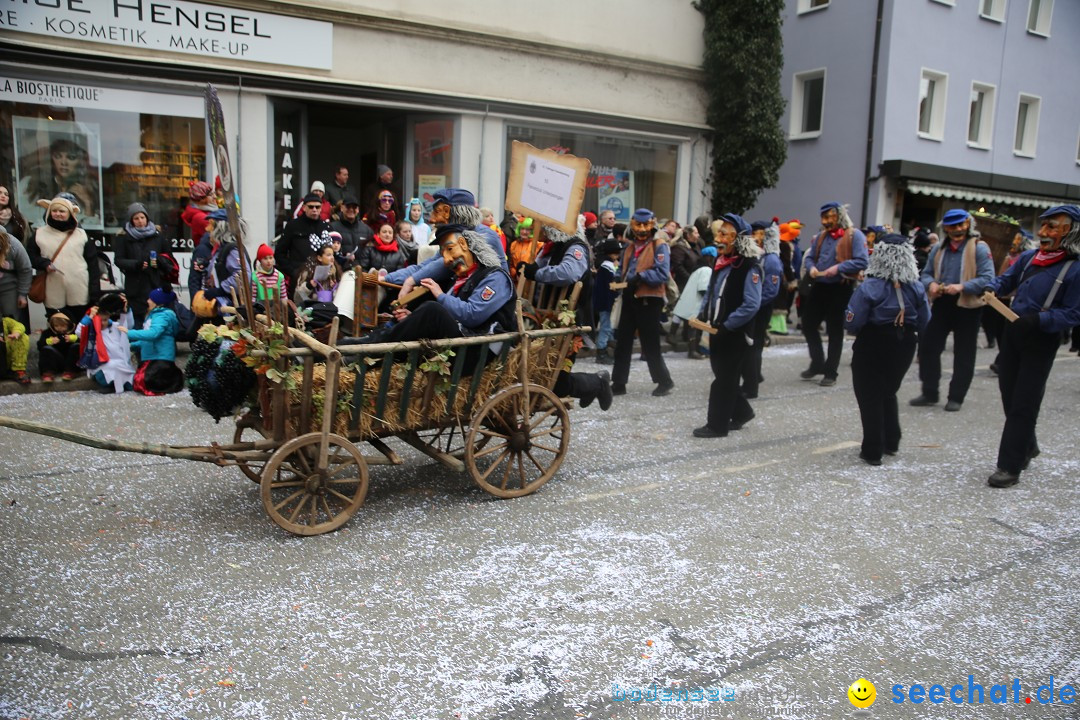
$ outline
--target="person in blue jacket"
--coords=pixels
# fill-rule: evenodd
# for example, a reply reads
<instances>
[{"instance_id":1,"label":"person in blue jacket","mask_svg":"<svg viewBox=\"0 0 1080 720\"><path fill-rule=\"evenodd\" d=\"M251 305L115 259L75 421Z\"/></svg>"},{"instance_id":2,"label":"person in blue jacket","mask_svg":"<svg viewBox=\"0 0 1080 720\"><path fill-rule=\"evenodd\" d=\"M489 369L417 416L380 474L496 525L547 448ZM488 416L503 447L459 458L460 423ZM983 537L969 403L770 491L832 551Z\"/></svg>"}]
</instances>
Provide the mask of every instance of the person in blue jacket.
<instances>
[{"instance_id":1,"label":"person in blue jacket","mask_svg":"<svg viewBox=\"0 0 1080 720\"><path fill-rule=\"evenodd\" d=\"M176 336L179 330L179 324L176 314L168 306L175 302L176 296L171 290L156 288L149 293L147 318L142 329L130 329L120 326L128 335L132 349L139 352L140 362L133 381L134 390L145 395L159 395L179 392L183 387L183 372L175 365L176 351Z\"/></svg>"},{"instance_id":2,"label":"person in blue jacket","mask_svg":"<svg viewBox=\"0 0 1080 720\"><path fill-rule=\"evenodd\" d=\"M852 364L853 387L861 416L863 433L860 457L870 465L882 465L882 454L895 455L898 451L901 433L896 395L913 359L919 334L925 330L930 319L930 309L925 289L920 281L913 247L904 236L892 232L877 236L874 252L870 257L865 280L853 293L845 314L845 329L855 335Z\"/></svg>"},{"instance_id":3,"label":"person in blue jacket","mask_svg":"<svg viewBox=\"0 0 1080 720\"><path fill-rule=\"evenodd\" d=\"M714 375L710 390L706 425L692 431L695 438L715 438L728 436L729 430L739 430L755 416L746 398L737 391L742 367L751 350L753 321L761 306L762 278L758 260L762 252L752 237L750 225L739 215L729 213L714 221L711 227L719 255L697 318L717 329L717 333L709 335L710 361Z\"/></svg>"},{"instance_id":4,"label":"person in blue jacket","mask_svg":"<svg viewBox=\"0 0 1080 720\"><path fill-rule=\"evenodd\" d=\"M1038 234L1043 247L1024 252L1008 270L991 281L988 289L1001 296L1016 291L1010 308L1020 317L1005 328L1001 341L998 365L998 382L1006 418L1000 439L996 471L987 479L990 487L1003 488L1018 484L1020 474L1040 452L1035 431L1046 383L1059 347L1061 332L1080 325L1080 264L1076 261L1080 253L1080 206L1065 205L1050 208L1040 216L1041 225Z\"/></svg>"},{"instance_id":5,"label":"person in blue jacket","mask_svg":"<svg viewBox=\"0 0 1080 720\"><path fill-rule=\"evenodd\" d=\"M799 375L804 379L811 379L818 375L824 375L819 385L826 386L835 385L843 348L844 335L843 322L845 309L861 273L868 265L868 255L865 238L862 232L854 227L846 207L837 202L828 202L820 210L822 229L804 255L803 267L813 280L813 285L802 306L802 331L806 340L811 361L810 367ZM827 357L823 352L819 326L824 320L828 339Z\"/></svg>"},{"instance_id":6,"label":"person in blue jacket","mask_svg":"<svg viewBox=\"0 0 1080 720\"><path fill-rule=\"evenodd\" d=\"M771 223L759 221L752 224L755 240L764 251L760 259L762 277L761 304L752 324L752 335L754 343L743 367L741 393L748 399L758 398L759 384L763 381L762 370L762 357L767 330L772 317L773 304L784 281L783 265L780 259L780 233L777 217Z\"/></svg>"}]
</instances>

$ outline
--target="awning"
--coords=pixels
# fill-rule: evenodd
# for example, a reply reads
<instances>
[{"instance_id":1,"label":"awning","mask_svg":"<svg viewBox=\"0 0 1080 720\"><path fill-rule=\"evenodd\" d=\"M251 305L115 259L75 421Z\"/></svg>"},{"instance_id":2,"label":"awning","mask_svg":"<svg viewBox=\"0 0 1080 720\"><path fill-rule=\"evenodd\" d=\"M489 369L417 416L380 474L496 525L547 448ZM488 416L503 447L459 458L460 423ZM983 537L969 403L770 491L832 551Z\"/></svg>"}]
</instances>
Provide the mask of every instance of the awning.
<instances>
[{"instance_id":1,"label":"awning","mask_svg":"<svg viewBox=\"0 0 1080 720\"><path fill-rule=\"evenodd\" d=\"M1044 208L1057 205L1070 204L1068 200L1044 196L1026 195L1001 192L974 187L942 184L917 181L907 181L907 192L942 198L952 198L976 202L1012 205L1023 207Z\"/></svg>"}]
</instances>

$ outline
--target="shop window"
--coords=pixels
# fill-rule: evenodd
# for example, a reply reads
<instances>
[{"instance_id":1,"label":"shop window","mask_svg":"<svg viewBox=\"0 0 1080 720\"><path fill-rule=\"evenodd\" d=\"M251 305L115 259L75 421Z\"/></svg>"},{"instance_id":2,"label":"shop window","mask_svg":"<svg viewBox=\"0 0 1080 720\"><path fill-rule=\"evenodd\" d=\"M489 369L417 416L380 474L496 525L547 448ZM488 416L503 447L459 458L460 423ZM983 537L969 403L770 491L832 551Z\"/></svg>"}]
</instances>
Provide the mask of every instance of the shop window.
<instances>
[{"instance_id":1,"label":"shop window","mask_svg":"<svg viewBox=\"0 0 1080 720\"><path fill-rule=\"evenodd\" d=\"M526 142L536 147L588 158L592 164L582 208L598 213L609 209L614 212L617 222L627 223L635 208L644 207L651 209L658 217L672 217L674 211L678 145L651 139L622 137L592 133L586 134L560 129L507 125L505 168L509 168L511 145L514 140ZM681 223L689 219L677 218Z\"/></svg>"},{"instance_id":2,"label":"shop window","mask_svg":"<svg viewBox=\"0 0 1080 720\"><path fill-rule=\"evenodd\" d=\"M794 75L791 108L791 116L790 135L791 139L803 139L819 137L822 132L826 70L823 68Z\"/></svg>"},{"instance_id":3,"label":"shop window","mask_svg":"<svg viewBox=\"0 0 1080 720\"><path fill-rule=\"evenodd\" d=\"M974 147L987 150L991 146L995 90L993 86L973 82L970 103L968 135L968 145Z\"/></svg>"},{"instance_id":4,"label":"shop window","mask_svg":"<svg viewBox=\"0 0 1080 720\"><path fill-rule=\"evenodd\" d=\"M34 227L44 224L43 210L34 203L67 191L76 197L80 208L80 222L99 246L110 250L112 240L128 220L126 212L131 202L143 203L151 219L178 250L191 248L190 232L179 218L188 198L189 182L206 179L206 128L202 113L202 99L83 86L63 85L66 95L91 106L34 103L58 84L20 79L18 87L28 88L25 97L16 102L0 102L0 126L10 129L0 137L0 183L12 189L21 212ZM161 114L139 111L147 106L157 109Z\"/></svg>"},{"instance_id":5,"label":"shop window","mask_svg":"<svg viewBox=\"0 0 1080 720\"><path fill-rule=\"evenodd\" d=\"M1027 29L1029 33L1045 36L1049 36L1050 32L1051 18L1053 10L1053 0L1030 0L1027 23Z\"/></svg>"},{"instance_id":6,"label":"shop window","mask_svg":"<svg viewBox=\"0 0 1080 720\"><path fill-rule=\"evenodd\" d=\"M797 12L801 14L808 12L825 8L829 6L831 0L799 0Z\"/></svg>"},{"instance_id":7,"label":"shop window","mask_svg":"<svg viewBox=\"0 0 1080 720\"><path fill-rule=\"evenodd\" d=\"M1037 97L1022 94L1019 101L1017 114L1016 129L1014 143L1014 154L1026 157L1035 157L1041 100Z\"/></svg>"},{"instance_id":8,"label":"shop window","mask_svg":"<svg viewBox=\"0 0 1080 720\"><path fill-rule=\"evenodd\" d=\"M920 83L920 95L918 119L918 135L922 138L941 141L944 134L947 85L947 75L930 70L924 69L921 74Z\"/></svg>"},{"instance_id":9,"label":"shop window","mask_svg":"<svg viewBox=\"0 0 1080 720\"><path fill-rule=\"evenodd\" d=\"M453 119L433 119L429 120L417 120L413 125L413 173L411 189L407 197L403 198L403 204L413 197L419 197L429 207L432 201L434 191L450 186L453 175L453 158L455 123Z\"/></svg>"},{"instance_id":10,"label":"shop window","mask_svg":"<svg viewBox=\"0 0 1080 720\"><path fill-rule=\"evenodd\" d=\"M1006 0L981 0L980 15L982 18L999 22L1004 22L1005 14L1005 8Z\"/></svg>"}]
</instances>

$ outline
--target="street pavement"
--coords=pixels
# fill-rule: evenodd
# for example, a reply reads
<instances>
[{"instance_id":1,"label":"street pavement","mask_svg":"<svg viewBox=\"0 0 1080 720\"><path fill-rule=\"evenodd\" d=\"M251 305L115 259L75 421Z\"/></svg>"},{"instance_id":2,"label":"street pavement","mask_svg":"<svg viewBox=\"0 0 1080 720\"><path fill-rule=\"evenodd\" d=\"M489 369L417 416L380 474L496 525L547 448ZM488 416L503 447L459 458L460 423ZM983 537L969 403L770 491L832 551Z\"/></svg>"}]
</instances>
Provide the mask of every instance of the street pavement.
<instances>
[{"instance_id":1,"label":"street pavement","mask_svg":"<svg viewBox=\"0 0 1080 720\"><path fill-rule=\"evenodd\" d=\"M654 400L644 364L635 360L627 395L605 414L596 407L573 409L570 454L556 478L531 497L499 501L393 439L406 464L374 468L367 504L341 531L318 537L292 537L268 520L255 485L233 468L97 450L5 429L0 430L0 568L0 718L388 718L833 718L853 715L846 688L861 677L876 685L877 699L866 718L1080 718L1061 686L1080 684L1080 454L1077 450L1078 357L1061 352L1050 379L1038 428L1042 452L1012 490L987 488L1003 419L995 382L986 370L994 351L980 350L974 388L960 413L906 406L919 391L914 365L901 392L902 451L875 469L858 460L859 427L846 350L839 384L829 389L797 378L807 363L804 345L767 348L756 420L726 439L694 440L690 431L704 422L710 365L671 353L666 356L677 386L671 396ZM70 392L0 397L0 412L109 438L188 445L230 441L233 428L194 409L186 395L153 398ZM893 686L944 686L944 703L895 704ZM993 684L1008 685L1007 707L967 705L969 677L990 695ZM1040 704L1034 693L1054 677L1054 704ZM964 704L953 704L947 692L958 683ZM718 699L662 701L669 694Z\"/></svg>"}]
</instances>

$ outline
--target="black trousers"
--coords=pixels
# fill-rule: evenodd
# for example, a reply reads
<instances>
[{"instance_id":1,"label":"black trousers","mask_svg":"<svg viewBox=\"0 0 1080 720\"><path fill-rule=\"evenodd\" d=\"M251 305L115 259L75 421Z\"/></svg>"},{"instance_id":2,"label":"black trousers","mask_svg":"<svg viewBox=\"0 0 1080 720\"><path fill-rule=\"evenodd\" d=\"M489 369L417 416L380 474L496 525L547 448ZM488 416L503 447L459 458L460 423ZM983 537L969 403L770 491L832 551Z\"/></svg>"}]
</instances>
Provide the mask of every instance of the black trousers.
<instances>
[{"instance_id":1,"label":"black trousers","mask_svg":"<svg viewBox=\"0 0 1080 720\"><path fill-rule=\"evenodd\" d=\"M892 325L867 325L860 330L853 345L852 372L853 387L860 413L863 433L861 449L863 457L872 460L880 460L884 452L896 453L901 437L898 409L897 393L914 357L918 337L912 325L899 329Z\"/></svg>"},{"instance_id":2,"label":"black trousers","mask_svg":"<svg viewBox=\"0 0 1080 720\"><path fill-rule=\"evenodd\" d=\"M825 377L836 378L842 354L844 337L843 321L847 306L854 289L853 283L845 281L827 284L819 281L814 284L808 297L804 299L802 317L802 330L808 346L812 369L824 373ZM828 341L828 355L824 355L819 328L821 321L825 322Z\"/></svg>"},{"instance_id":3,"label":"black trousers","mask_svg":"<svg viewBox=\"0 0 1080 720\"><path fill-rule=\"evenodd\" d=\"M1007 324L1003 334L998 362L998 383L1006 418L999 445L997 467L1012 473L1020 473L1031 451L1037 446L1036 427L1047 380L1053 365L1060 341L1058 333L1046 333L1036 330L1025 331L1014 324Z\"/></svg>"},{"instance_id":4,"label":"black trousers","mask_svg":"<svg viewBox=\"0 0 1080 720\"><path fill-rule=\"evenodd\" d=\"M751 351L751 346L747 341L747 335L741 329L721 335L711 335L709 343L710 351L710 362L714 376L710 388L707 418L707 426L725 435L728 431L732 422L744 422L752 417L753 411L748 401L739 391L738 385L743 366Z\"/></svg>"},{"instance_id":5,"label":"black trousers","mask_svg":"<svg viewBox=\"0 0 1080 720\"><path fill-rule=\"evenodd\" d=\"M558 374L554 385L552 389L554 393L560 397L571 397L579 399L594 399L600 392L602 384L598 373L591 373L571 372L567 369L562 369ZM576 351L567 356L564 368L572 366L576 359Z\"/></svg>"},{"instance_id":6,"label":"black trousers","mask_svg":"<svg viewBox=\"0 0 1080 720\"><path fill-rule=\"evenodd\" d=\"M623 304L618 327L616 331L616 342L612 375L612 384L618 386L624 385L628 382L635 332L640 338L642 350L645 355L651 379L655 384L671 384L672 380L661 352L660 339L661 328L660 317L665 304L664 299L655 297L635 298L626 292L623 297Z\"/></svg>"},{"instance_id":7,"label":"black trousers","mask_svg":"<svg viewBox=\"0 0 1080 720\"><path fill-rule=\"evenodd\" d=\"M949 386L948 399L963 403L973 378L982 307L970 309L957 306L958 296L943 296L934 301L929 323L919 342L919 372L923 396L934 399L939 398L939 385L941 377L941 355L944 350L949 333L953 333L954 362L953 375Z\"/></svg>"},{"instance_id":8,"label":"black trousers","mask_svg":"<svg viewBox=\"0 0 1080 720\"><path fill-rule=\"evenodd\" d=\"M773 305L771 301L761 307L751 322L748 329L752 329L752 335L754 343L744 365L742 373L742 392L755 398L759 390L759 378L761 377L762 357L766 332L772 316Z\"/></svg>"},{"instance_id":9,"label":"black trousers","mask_svg":"<svg viewBox=\"0 0 1080 720\"><path fill-rule=\"evenodd\" d=\"M40 347L38 364L39 372L43 374L59 374L65 372L78 373L79 371L76 364L79 358L79 342Z\"/></svg>"}]
</instances>

